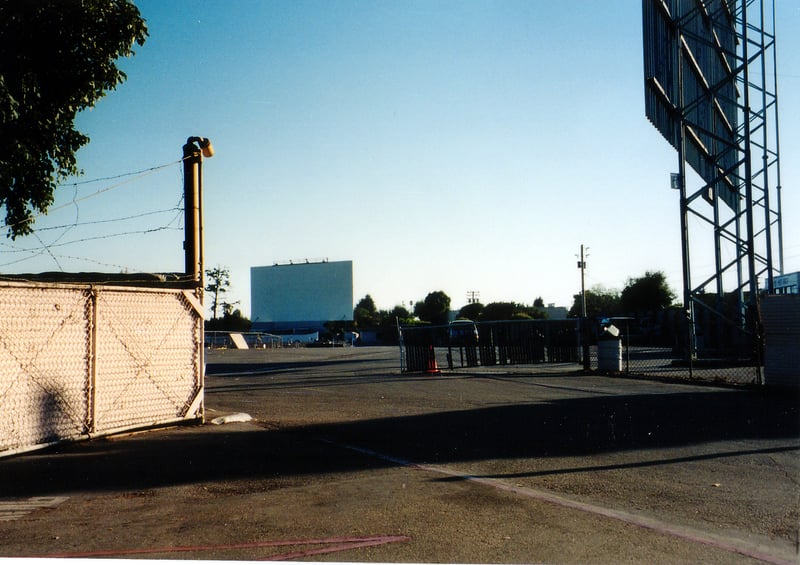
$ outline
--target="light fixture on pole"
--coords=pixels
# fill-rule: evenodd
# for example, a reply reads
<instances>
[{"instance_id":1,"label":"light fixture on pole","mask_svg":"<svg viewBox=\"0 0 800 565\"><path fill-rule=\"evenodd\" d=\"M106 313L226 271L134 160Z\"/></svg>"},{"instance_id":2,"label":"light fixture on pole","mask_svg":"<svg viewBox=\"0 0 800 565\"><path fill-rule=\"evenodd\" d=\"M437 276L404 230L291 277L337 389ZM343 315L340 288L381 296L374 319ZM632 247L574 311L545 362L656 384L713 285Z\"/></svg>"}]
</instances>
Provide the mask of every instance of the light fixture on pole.
<instances>
[{"instance_id":1,"label":"light fixture on pole","mask_svg":"<svg viewBox=\"0 0 800 565\"><path fill-rule=\"evenodd\" d=\"M584 245L581 244L580 258L577 265L581 272L581 338L584 371L588 371L591 369L589 343L588 327L586 301L585 284L585 272L586 266Z\"/></svg>"},{"instance_id":2,"label":"light fixture on pole","mask_svg":"<svg viewBox=\"0 0 800 565\"><path fill-rule=\"evenodd\" d=\"M586 264L584 252L584 246L582 243L581 247L580 258L576 266L581 270L581 315L584 319L587 314L586 308L585 287L585 274ZM588 251L588 247L585 249Z\"/></svg>"}]
</instances>

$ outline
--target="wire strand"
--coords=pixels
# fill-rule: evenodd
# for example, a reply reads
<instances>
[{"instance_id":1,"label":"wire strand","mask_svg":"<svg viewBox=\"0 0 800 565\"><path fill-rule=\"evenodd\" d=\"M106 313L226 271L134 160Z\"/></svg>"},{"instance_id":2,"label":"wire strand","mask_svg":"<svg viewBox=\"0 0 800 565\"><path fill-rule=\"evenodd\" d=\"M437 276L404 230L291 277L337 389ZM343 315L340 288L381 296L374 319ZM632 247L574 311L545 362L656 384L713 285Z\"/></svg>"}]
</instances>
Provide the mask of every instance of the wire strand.
<instances>
[{"instance_id":1,"label":"wire strand","mask_svg":"<svg viewBox=\"0 0 800 565\"><path fill-rule=\"evenodd\" d=\"M33 229L30 235L40 244L37 246L24 248L0 241L0 257L4 255L11 260L0 263L0 267L6 267L33 260L46 255L53 261L59 271L64 272L61 260L83 261L128 272L125 266L89 258L55 253L55 249L92 241L134 236L142 236L164 231L178 231L184 214L183 191L173 207L156 210L150 210L135 214L107 219L99 219L81 222L80 202L108 193L117 188L133 183L157 172L182 162L186 158L134 172L58 185L62 188L72 186L74 191L70 201L50 209L48 214L71 207L75 209L73 222ZM165 221L153 227L88 236L64 241L65 236L77 228L107 224L117 224L172 213ZM78 195L78 186L92 183L125 179L83 196ZM46 242L42 234L63 229L52 241ZM35 219L47 214L44 212L33 217ZM8 224L3 224L5 228L12 227Z\"/></svg>"},{"instance_id":2,"label":"wire strand","mask_svg":"<svg viewBox=\"0 0 800 565\"><path fill-rule=\"evenodd\" d=\"M121 174L114 177L109 177L104 180L114 180L128 176L132 177L121 182L114 184L82 197L78 198L74 197L72 201L59 206L53 207L44 212L34 215L30 219L10 224L4 224L0 225L0 229L12 228L12 227L35 220L50 213L54 212L75 204L95 197L150 175L158 171L182 162L184 158L159 166L149 168L138 172ZM57 186L76 186L80 184L85 184L89 182L96 182L93 180L88 181L76 182Z\"/></svg>"},{"instance_id":3,"label":"wire strand","mask_svg":"<svg viewBox=\"0 0 800 565\"><path fill-rule=\"evenodd\" d=\"M169 163L131 172L105 177L99 177L95 179L91 179L80 181L76 181L68 183L57 184L57 187L64 186L75 186L88 184L96 182L101 182L109 180L114 180L129 176L138 175L151 172L177 164L185 160L185 158L182 158Z\"/></svg>"}]
</instances>

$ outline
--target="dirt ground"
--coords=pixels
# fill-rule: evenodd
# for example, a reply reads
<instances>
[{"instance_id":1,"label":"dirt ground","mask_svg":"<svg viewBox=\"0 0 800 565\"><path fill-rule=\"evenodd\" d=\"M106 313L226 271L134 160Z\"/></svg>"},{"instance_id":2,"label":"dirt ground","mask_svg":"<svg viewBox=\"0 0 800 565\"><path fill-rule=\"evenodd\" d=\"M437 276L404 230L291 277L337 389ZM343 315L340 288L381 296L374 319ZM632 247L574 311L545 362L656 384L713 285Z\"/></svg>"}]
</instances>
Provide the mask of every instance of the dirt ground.
<instances>
[{"instance_id":1,"label":"dirt ground","mask_svg":"<svg viewBox=\"0 0 800 565\"><path fill-rule=\"evenodd\" d=\"M800 423L798 391L716 386L581 374L575 365L549 365L445 371L435 374L400 374L396 348L335 348L207 352L206 425L155 430L63 446L0 460L0 556L109 557L113 558L487 563L798 563L800 510ZM211 419L246 412L251 421L213 425Z\"/></svg>"}]
</instances>

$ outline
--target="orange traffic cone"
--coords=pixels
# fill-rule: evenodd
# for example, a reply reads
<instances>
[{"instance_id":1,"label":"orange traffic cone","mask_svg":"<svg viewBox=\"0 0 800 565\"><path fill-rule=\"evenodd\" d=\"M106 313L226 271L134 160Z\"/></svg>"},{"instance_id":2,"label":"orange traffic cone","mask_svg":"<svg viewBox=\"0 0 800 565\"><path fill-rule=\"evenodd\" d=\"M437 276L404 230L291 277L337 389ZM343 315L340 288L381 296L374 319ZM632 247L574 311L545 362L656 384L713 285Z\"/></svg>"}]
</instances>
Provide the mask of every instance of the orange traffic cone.
<instances>
[{"instance_id":1,"label":"orange traffic cone","mask_svg":"<svg viewBox=\"0 0 800 565\"><path fill-rule=\"evenodd\" d=\"M428 361L427 366L426 373L433 374L437 374L441 372L436 361L434 347L431 345L429 348Z\"/></svg>"}]
</instances>

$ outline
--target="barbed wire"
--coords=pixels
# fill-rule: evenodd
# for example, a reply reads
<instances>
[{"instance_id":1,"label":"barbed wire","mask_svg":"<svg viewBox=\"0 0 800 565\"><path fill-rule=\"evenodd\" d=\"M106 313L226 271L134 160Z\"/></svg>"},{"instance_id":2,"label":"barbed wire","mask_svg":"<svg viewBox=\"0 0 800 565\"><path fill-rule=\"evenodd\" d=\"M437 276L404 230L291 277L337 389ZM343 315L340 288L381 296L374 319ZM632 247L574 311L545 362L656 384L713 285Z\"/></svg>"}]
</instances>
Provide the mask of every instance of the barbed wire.
<instances>
[{"instance_id":1,"label":"barbed wire","mask_svg":"<svg viewBox=\"0 0 800 565\"><path fill-rule=\"evenodd\" d=\"M93 179L89 179L58 184L57 186L76 186L111 180L116 180L121 178L153 172L173 165L184 161L187 158L183 158L164 164L140 170L104 177L100 177Z\"/></svg>"},{"instance_id":2,"label":"barbed wire","mask_svg":"<svg viewBox=\"0 0 800 565\"><path fill-rule=\"evenodd\" d=\"M176 161L135 172L122 174L101 179L93 179L85 181L79 181L57 185L57 187L76 186L102 180L114 180L135 175L134 177L101 189L95 192L79 198L75 196L72 201L58 206L49 208L48 211L33 215L31 219L34 220L51 213L73 205L79 202L93 198L115 189L133 182L158 171L182 162L183 158ZM24 220L13 224L0 224L0 229L10 228L28 221Z\"/></svg>"},{"instance_id":3,"label":"barbed wire","mask_svg":"<svg viewBox=\"0 0 800 565\"><path fill-rule=\"evenodd\" d=\"M74 219L54 226L46 226L33 229L30 236L39 242L34 246L22 246L0 241L0 267L6 267L33 260L46 255L54 262L59 271L64 271L61 260L83 261L127 272L128 267L91 258L72 255L58 254L53 250L93 241L135 236L140 236L167 231L180 231L183 215L183 192L173 207L145 211L118 217L81 221L81 202L101 196L121 187L129 185L155 173L183 162L183 158L165 164L111 176L59 184L57 188L73 187L74 191L71 200L32 217L35 221L43 216L71 207L75 209ZM65 241L66 236L74 230L82 227L124 223L158 216L173 213L167 220L154 226L131 230L125 230L76 238ZM86 195L79 196L79 186L120 180ZM59 230L63 230L53 241L45 241L43 234ZM1 228L10 228L15 224L1 224ZM3 255L7 258L16 257L11 260L2 262Z\"/></svg>"},{"instance_id":4,"label":"barbed wire","mask_svg":"<svg viewBox=\"0 0 800 565\"><path fill-rule=\"evenodd\" d=\"M164 209L145 212L139 214L115 218L103 220L90 221L78 223L57 225L40 228L35 231L42 232L70 228L77 226L85 226L120 222L142 218L170 212L178 212L183 213L183 207L173 207Z\"/></svg>"}]
</instances>

